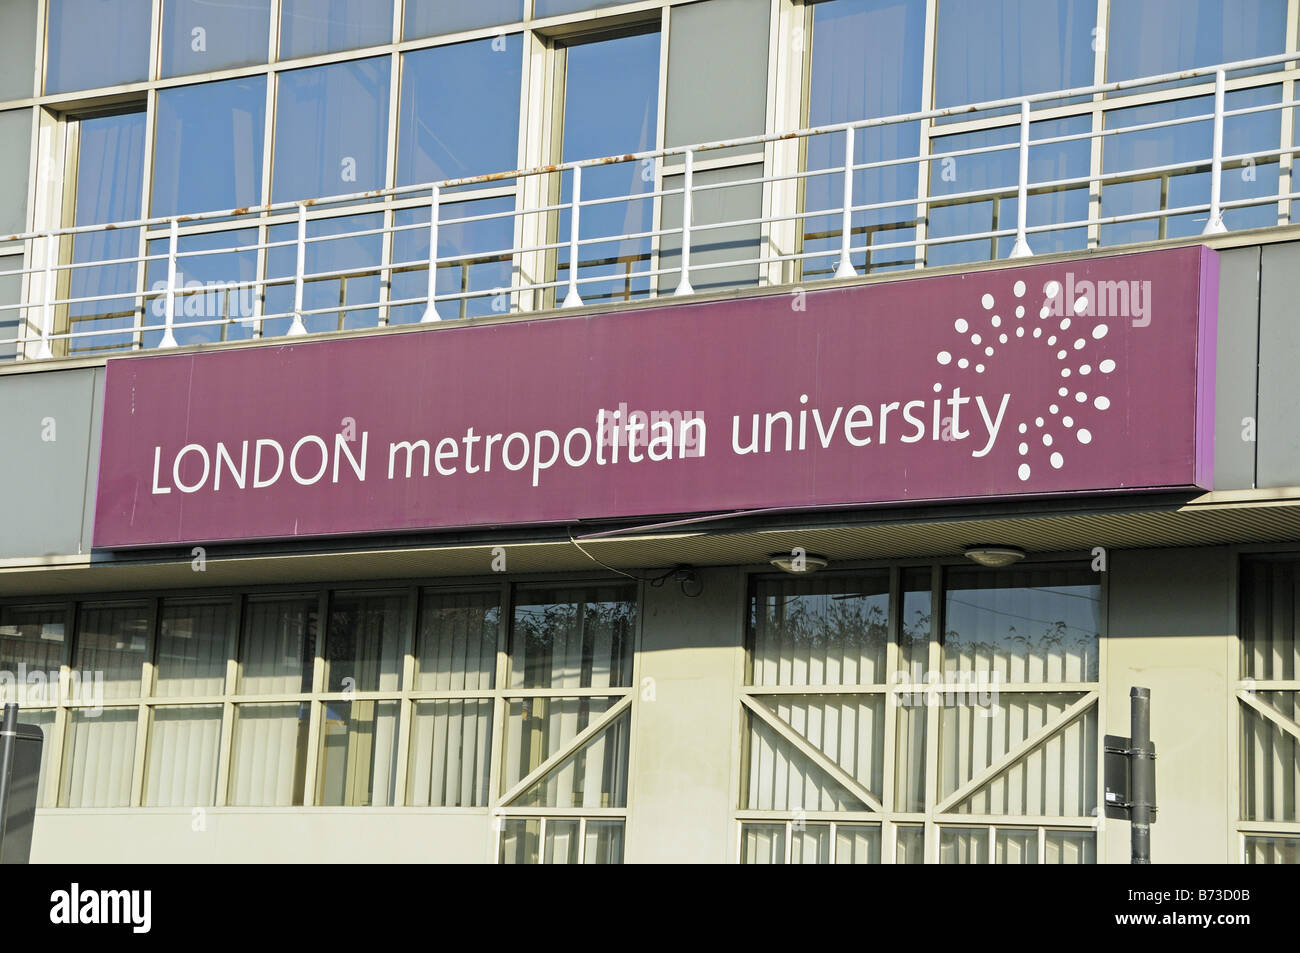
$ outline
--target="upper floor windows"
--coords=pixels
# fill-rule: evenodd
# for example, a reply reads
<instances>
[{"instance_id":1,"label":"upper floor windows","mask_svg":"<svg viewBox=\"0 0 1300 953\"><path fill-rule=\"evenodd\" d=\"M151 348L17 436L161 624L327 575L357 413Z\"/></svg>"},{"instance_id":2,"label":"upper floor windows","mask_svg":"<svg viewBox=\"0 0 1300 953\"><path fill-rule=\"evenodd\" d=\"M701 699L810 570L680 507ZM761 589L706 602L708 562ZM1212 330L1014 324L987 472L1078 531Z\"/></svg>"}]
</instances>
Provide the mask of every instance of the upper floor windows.
<instances>
[{"instance_id":1,"label":"upper floor windows","mask_svg":"<svg viewBox=\"0 0 1300 953\"><path fill-rule=\"evenodd\" d=\"M149 78L151 0L48 0L45 90L49 94L138 82Z\"/></svg>"}]
</instances>

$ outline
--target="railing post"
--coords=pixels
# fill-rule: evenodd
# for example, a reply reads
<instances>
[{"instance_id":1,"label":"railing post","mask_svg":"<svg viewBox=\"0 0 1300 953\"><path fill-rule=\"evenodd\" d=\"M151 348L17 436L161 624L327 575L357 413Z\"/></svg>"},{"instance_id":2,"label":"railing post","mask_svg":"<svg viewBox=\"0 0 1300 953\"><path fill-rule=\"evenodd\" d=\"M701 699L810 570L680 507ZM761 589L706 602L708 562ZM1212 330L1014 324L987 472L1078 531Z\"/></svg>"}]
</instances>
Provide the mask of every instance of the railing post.
<instances>
[{"instance_id":1,"label":"railing post","mask_svg":"<svg viewBox=\"0 0 1300 953\"><path fill-rule=\"evenodd\" d=\"M575 166L573 170L572 183L570 233L568 272L568 288L562 306L566 308L581 306L583 304L578 288L579 236L582 172L582 166Z\"/></svg>"},{"instance_id":2,"label":"railing post","mask_svg":"<svg viewBox=\"0 0 1300 953\"><path fill-rule=\"evenodd\" d=\"M1027 210L1030 130L1030 104L1028 99L1022 99L1020 105L1020 129L1017 230L1016 238L1009 257L1014 258L1029 257L1033 254L1027 240Z\"/></svg>"},{"instance_id":3,"label":"railing post","mask_svg":"<svg viewBox=\"0 0 1300 953\"><path fill-rule=\"evenodd\" d=\"M693 213L693 150L688 149L683 152L683 187L680 276L679 283L674 293L679 296L693 294L694 290L689 281L691 242L691 233Z\"/></svg>"},{"instance_id":4,"label":"railing post","mask_svg":"<svg viewBox=\"0 0 1300 953\"><path fill-rule=\"evenodd\" d=\"M1221 207L1221 193L1225 81L1225 73L1223 69L1218 69L1215 75L1212 169L1211 174L1211 193L1209 215L1203 234L1207 235L1223 233L1227 230L1222 218Z\"/></svg>"},{"instance_id":5,"label":"railing post","mask_svg":"<svg viewBox=\"0 0 1300 953\"><path fill-rule=\"evenodd\" d=\"M857 273L851 261L851 244L853 180L854 148L855 129L850 125L846 130L845 161L843 195L842 224L840 259L834 278L847 278L856 277Z\"/></svg>"},{"instance_id":6,"label":"railing post","mask_svg":"<svg viewBox=\"0 0 1300 953\"><path fill-rule=\"evenodd\" d=\"M55 292L54 261L57 254L57 244L55 234L49 233L46 237L46 250L44 268L44 278L43 313L40 343L37 353L37 359L49 359L53 357L49 339L52 332L54 318L53 309L53 300Z\"/></svg>"},{"instance_id":7,"label":"railing post","mask_svg":"<svg viewBox=\"0 0 1300 953\"><path fill-rule=\"evenodd\" d=\"M164 332L158 346L160 348L169 348L178 346L173 331L175 308L175 300L177 265L178 220L174 218L170 222L169 233L167 285L165 301L164 324Z\"/></svg>"},{"instance_id":8,"label":"railing post","mask_svg":"<svg viewBox=\"0 0 1300 953\"><path fill-rule=\"evenodd\" d=\"M293 321L287 333L290 336L303 335L307 333L303 317L304 279L306 256L306 235L307 211L305 203L300 203L298 207L297 250L295 281L295 296Z\"/></svg>"},{"instance_id":9,"label":"railing post","mask_svg":"<svg viewBox=\"0 0 1300 953\"><path fill-rule=\"evenodd\" d=\"M430 209L429 250L428 260L429 266L427 285L427 307L421 319L422 323L441 321L436 308L436 292L439 220L440 216L440 188L436 185L431 188Z\"/></svg>"}]
</instances>

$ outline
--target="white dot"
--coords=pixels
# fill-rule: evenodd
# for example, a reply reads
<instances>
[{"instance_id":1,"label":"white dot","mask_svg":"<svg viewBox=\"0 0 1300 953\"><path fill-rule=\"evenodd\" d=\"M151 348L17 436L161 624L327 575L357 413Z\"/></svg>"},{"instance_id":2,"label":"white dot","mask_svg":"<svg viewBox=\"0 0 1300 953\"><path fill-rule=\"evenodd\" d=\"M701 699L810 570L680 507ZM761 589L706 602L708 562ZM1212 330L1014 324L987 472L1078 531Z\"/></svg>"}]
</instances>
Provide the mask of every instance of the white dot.
<instances>
[{"instance_id":1,"label":"white dot","mask_svg":"<svg viewBox=\"0 0 1300 953\"><path fill-rule=\"evenodd\" d=\"M1025 332L1023 327L1016 327L1016 335L1018 338L1023 337Z\"/></svg>"},{"instance_id":2,"label":"white dot","mask_svg":"<svg viewBox=\"0 0 1300 953\"><path fill-rule=\"evenodd\" d=\"M1068 390L1065 386L1058 389L1058 395L1062 397L1068 396Z\"/></svg>"},{"instance_id":3,"label":"white dot","mask_svg":"<svg viewBox=\"0 0 1300 953\"><path fill-rule=\"evenodd\" d=\"M1071 322L1068 317L1062 319L1059 325L1061 331L1067 330L1070 326Z\"/></svg>"},{"instance_id":4,"label":"white dot","mask_svg":"<svg viewBox=\"0 0 1300 953\"><path fill-rule=\"evenodd\" d=\"M1047 298L1054 298L1059 294L1061 286L1057 281L1053 280L1046 283L1044 287L1044 293Z\"/></svg>"},{"instance_id":5,"label":"white dot","mask_svg":"<svg viewBox=\"0 0 1300 953\"><path fill-rule=\"evenodd\" d=\"M975 345L979 345L982 339L980 334L975 333L970 336L971 343Z\"/></svg>"},{"instance_id":6,"label":"white dot","mask_svg":"<svg viewBox=\"0 0 1300 953\"><path fill-rule=\"evenodd\" d=\"M1116 365L1115 361L1111 359L1104 359L1099 365L1099 370L1103 373L1110 373L1115 370Z\"/></svg>"},{"instance_id":7,"label":"white dot","mask_svg":"<svg viewBox=\"0 0 1300 953\"><path fill-rule=\"evenodd\" d=\"M1016 298L1023 297L1026 290L1025 282L1017 280L1013 287L1013 292Z\"/></svg>"},{"instance_id":8,"label":"white dot","mask_svg":"<svg viewBox=\"0 0 1300 953\"><path fill-rule=\"evenodd\" d=\"M975 368L976 373L982 374L985 369L985 365L981 364L977 364Z\"/></svg>"},{"instance_id":9,"label":"white dot","mask_svg":"<svg viewBox=\"0 0 1300 953\"><path fill-rule=\"evenodd\" d=\"M941 383L937 382L933 385L933 389L935 393L939 393L941 391L942 387Z\"/></svg>"},{"instance_id":10,"label":"white dot","mask_svg":"<svg viewBox=\"0 0 1300 953\"><path fill-rule=\"evenodd\" d=\"M985 348L985 355L991 357L994 353L994 348L990 346Z\"/></svg>"},{"instance_id":11,"label":"white dot","mask_svg":"<svg viewBox=\"0 0 1300 953\"><path fill-rule=\"evenodd\" d=\"M1054 415L1059 413L1059 406L1056 404L1051 404L1049 407L1049 412Z\"/></svg>"},{"instance_id":12,"label":"white dot","mask_svg":"<svg viewBox=\"0 0 1300 953\"><path fill-rule=\"evenodd\" d=\"M1019 425L1018 429L1019 433L1024 434L1027 432L1027 424L1022 422Z\"/></svg>"},{"instance_id":13,"label":"white dot","mask_svg":"<svg viewBox=\"0 0 1300 953\"><path fill-rule=\"evenodd\" d=\"M1063 368L1061 371L1061 376L1068 378L1071 372L1069 368Z\"/></svg>"},{"instance_id":14,"label":"white dot","mask_svg":"<svg viewBox=\"0 0 1300 953\"><path fill-rule=\"evenodd\" d=\"M1017 318L1023 318L1025 311L1024 306L1016 306L1015 313Z\"/></svg>"},{"instance_id":15,"label":"white dot","mask_svg":"<svg viewBox=\"0 0 1300 953\"><path fill-rule=\"evenodd\" d=\"M1091 369L1090 365L1084 364L1079 369L1079 374L1086 376L1090 374L1092 369Z\"/></svg>"},{"instance_id":16,"label":"white dot","mask_svg":"<svg viewBox=\"0 0 1300 953\"><path fill-rule=\"evenodd\" d=\"M965 333L969 327L968 322L963 318L958 318L954 323L955 330L959 333Z\"/></svg>"},{"instance_id":17,"label":"white dot","mask_svg":"<svg viewBox=\"0 0 1300 953\"><path fill-rule=\"evenodd\" d=\"M1075 350L1082 349L1085 345L1085 340L1081 338L1075 341L1073 346Z\"/></svg>"},{"instance_id":18,"label":"white dot","mask_svg":"<svg viewBox=\"0 0 1300 953\"><path fill-rule=\"evenodd\" d=\"M1000 327L1001 323L1001 318L997 315L993 315L990 322L993 327Z\"/></svg>"},{"instance_id":19,"label":"white dot","mask_svg":"<svg viewBox=\"0 0 1300 953\"><path fill-rule=\"evenodd\" d=\"M1108 332L1108 326L1104 324L1100 324L1092 329L1092 337L1099 340L1104 337L1105 337Z\"/></svg>"},{"instance_id":20,"label":"white dot","mask_svg":"<svg viewBox=\"0 0 1300 953\"><path fill-rule=\"evenodd\" d=\"M1056 335L1052 335L1047 338L1047 342L1049 346L1055 345L1057 340Z\"/></svg>"},{"instance_id":21,"label":"white dot","mask_svg":"<svg viewBox=\"0 0 1300 953\"><path fill-rule=\"evenodd\" d=\"M1086 402L1087 398L1087 394L1081 391L1076 393L1075 398L1076 402L1081 403Z\"/></svg>"},{"instance_id":22,"label":"white dot","mask_svg":"<svg viewBox=\"0 0 1300 953\"><path fill-rule=\"evenodd\" d=\"M1005 332L999 335L999 343L1006 344L1008 341L1008 336Z\"/></svg>"},{"instance_id":23,"label":"white dot","mask_svg":"<svg viewBox=\"0 0 1300 953\"><path fill-rule=\"evenodd\" d=\"M958 367L962 369L966 369L969 365L969 361L965 358L960 358L957 363Z\"/></svg>"},{"instance_id":24,"label":"white dot","mask_svg":"<svg viewBox=\"0 0 1300 953\"><path fill-rule=\"evenodd\" d=\"M952 361L952 357L951 353L945 350L940 352L937 356L937 360L940 365L948 365Z\"/></svg>"},{"instance_id":25,"label":"white dot","mask_svg":"<svg viewBox=\"0 0 1300 953\"><path fill-rule=\"evenodd\" d=\"M1042 332L1042 328L1035 328L1033 332L1033 337L1036 339L1041 337Z\"/></svg>"},{"instance_id":26,"label":"white dot","mask_svg":"<svg viewBox=\"0 0 1300 953\"><path fill-rule=\"evenodd\" d=\"M1036 418L1034 422L1035 426L1041 428L1044 424L1044 418L1040 416Z\"/></svg>"},{"instance_id":27,"label":"white dot","mask_svg":"<svg viewBox=\"0 0 1300 953\"><path fill-rule=\"evenodd\" d=\"M1083 315L1089 307L1089 303L1086 296L1076 300L1073 310L1076 315Z\"/></svg>"},{"instance_id":28,"label":"white dot","mask_svg":"<svg viewBox=\"0 0 1300 953\"><path fill-rule=\"evenodd\" d=\"M991 294L985 293L982 298L982 305L986 310L990 310L994 307L995 299Z\"/></svg>"},{"instance_id":29,"label":"white dot","mask_svg":"<svg viewBox=\"0 0 1300 953\"><path fill-rule=\"evenodd\" d=\"M1052 452L1050 459L1051 466L1055 469L1060 469L1063 465L1063 455L1059 452Z\"/></svg>"},{"instance_id":30,"label":"white dot","mask_svg":"<svg viewBox=\"0 0 1300 953\"><path fill-rule=\"evenodd\" d=\"M1022 463L1018 469L1018 473L1019 479L1023 481L1028 480L1031 473L1030 468L1028 464Z\"/></svg>"},{"instance_id":31,"label":"white dot","mask_svg":"<svg viewBox=\"0 0 1300 953\"><path fill-rule=\"evenodd\" d=\"M1046 319L1051 313L1051 309L1046 305L1040 309L1039 315L1040 319Z\"/></svg>"},{"instance_id":32,"label":"white dot","mask_svg":"<svg viewBox=\"0 0 1300 953\"><path fill-rule=\"evenodd\" d=\"M1053 439L1050 434L1044 434L1042 437L1042 442L1045 447L1049 447L1052 445Z\"/></svg>"},{"instance_id":33,"label":"white dot","mask_svg":"<svg viewBox=\"0 0 1300 953\"><path fill-rule=\"evenodd\" d=\"M1078 440L1081 444L1087 444L1091 442L1092 436L1089 430L1082 428L1077 431L1076 436Z\"/></svg>"},{"instance_id":34,"label":"white dot","mask_svg":"<svg viewBox=\"0 0 1300 953\"><path fill-rule=\"evenodd\" d=\"M1093 402L1095 407L1099 410L1107 410L1110 406L1110 402L1108 397L1104 396L1098 396Z\"/></svg>"},{"instance_id":35,"label":"white dot","mask_svg":"<svg viewBox=\"0 0 1300 953\"><path fill-rule=\"evenodd\" d=\"M1068 352L1064 350L1057 351L1057 359L1062 360L1066 357Z\"/></svg>"},{"instance_id":36,"label":"white dot","mask_svg":"<svg viewBox=\"0 0 1300 953\"><path fill-rule=\"evenodd\" d=\"M1027 455L1029 447L1027 443L1021 442L1018 447L1018 451L1020 455Z\"/></svg>"},{"instance_id":37,"label":"white dot","mask_svg":"<svg viewBox=\"0 0 1300 953\"><path fill-rule=\"evenodd\" d=\"M1068 416L1064 416L1062 422L1067 428L1073 427L1074 422L1072 417Z\"/></svg>"}]
</instances>

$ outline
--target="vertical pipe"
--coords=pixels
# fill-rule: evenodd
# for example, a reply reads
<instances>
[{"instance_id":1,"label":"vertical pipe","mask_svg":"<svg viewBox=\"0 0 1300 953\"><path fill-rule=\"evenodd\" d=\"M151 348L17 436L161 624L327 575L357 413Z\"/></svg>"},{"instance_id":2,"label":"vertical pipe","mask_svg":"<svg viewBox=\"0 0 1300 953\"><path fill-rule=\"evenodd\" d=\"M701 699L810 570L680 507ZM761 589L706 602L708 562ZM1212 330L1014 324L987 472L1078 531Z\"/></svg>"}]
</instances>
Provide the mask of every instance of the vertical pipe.
<instances>
[{"instance_id":1,"label":"vertical pipe","mask_svg":"<svg viewBox=\"0 0 1300 953\"><path fill-rule=\"evenodd\" d=\"M853 169L855 150L854 145L855 129L851 126L846 129L846 137L844 170L841 246L839 263L834 278L847 278L856 277L857 273L851 261L851 234L853 191Z\"/></svg>"},{"instance_id":2,"label":"vertical pipe","mask_svg":"<svg viewBox=\"0 0 1300 953\"><path fill-rule=\"evenodd\" d=\"M2 728L0 726L0 843L2 845L6 826L12 765L16 746L18 705L14 703L4 704Z\"/></svg>"},{"instance_id":3,"label":"vertical pipe","mask_svg":"<svg viewBox=\"0 0 1300 953\"><path fill-rule=\"evenodd\" d=\"M1027 241L1027 205L1030 129L1030 102L1026 99L1022 99L1020 105L1020 129L1017 230L1016 238L1009 258L1029 257L1033 254Z\"/></svg>"},{"instance_id":4,"label":"vertical pipe","mask_svg":"<svg viewBox=\"0 0 1300 953\"><path fill-rule=\"evenodd\" d=\"M562 306L566 308L581 306L582 302L578 288L579 239L582 171L582 166L577 166L573 169L572 184L570 234L568 272L568 289Z\"/></svg>"},{"instance_id":5,"label":"vertical pipe","mask_svg":"<svg viewBox=\"0 0 1300 953\"><path fill-rule=\"evenodd\" d=\"M54 259L57 253L57 244L55 234L49 233L47 237L44 271L44 287L43 316L40 345L37 354L37 359L48 359L53 357L49 339L52 332L54 316L53 311L53 300L55 292L54 275Z\"/></svg>"},{"instance_id":6,"label":"vertical pipe","mask_svg":"<svg viewBox=\"0 0 1300 953\"><path fill-rule=\"evenodd\" d=\"M178 346L173 332L177 267L178 220L174 218L170 221L169 232L167 285L165 300L164 325L164 332L159 344L159 348L168 348Z\"/></svg>"},{"instance_id":7,"label":"vertical pipe","mask_svg":"<svg viewBox=\"0 0 1300 953\"><path fill-rule=\"evenodd\" d=\"M695 293L689 279L691 243L691 232L693 213L693 151L688 149L684 151L682 222L681 236L682 240L680 278L679 282L674 295L687 295Z\"/></svg>"},{"instance_id":8,"label":"vertical pipe","mask_svg":"<svg viewBox=\"0 0 1300 953\"><path fill-rule=\"evenodd\" d=\"M421 323L433 322L441 320L436 308L436 290L438 247L438 236L440 213L440 188L435 184L431 189L430 208L429 251L428 259L429 265L427 284L427 306Z\"/></svg>"},{"instance_id":9,"label":"vertical pipe","mask_svg":"<svg viewBox=\"0 0 1300 953\"><path fill-rule=\"evenodd\" d=\"M297 226L294 313L293 320L288 332L290 336L303 335L307 333L303 318L304 280L306 252L306 237L307 211L305 203L300 203L298 207L298 219Z\"/></svg>"},{"instance_id":10,"label":"vertical pipe","mask_svg":"<svg viewBox=\"0 0 1300 953\"><path fill-rule=\"evenodd\" d=\"M1130 771L1131 775L1131 847L1133 864L1151 864L1150 829L1154 805L1154 752L1150 739L1150 689L1133 686L1130 693L1131 709Z\"/></svg>"},{"instance_id":11,"label":"vertical pipe","mask_svg":"<svg viewBox=\"0 0 1300 953\"><path fill-rule=\"evenodd\" d=\"M1225 82L1225 73L1223 69L1218 69L1215 76L1211 193L1209 215L1203 234L1207 235L1227 232L1221 213L1221 193Z\"/></svg>"}]
</instances>

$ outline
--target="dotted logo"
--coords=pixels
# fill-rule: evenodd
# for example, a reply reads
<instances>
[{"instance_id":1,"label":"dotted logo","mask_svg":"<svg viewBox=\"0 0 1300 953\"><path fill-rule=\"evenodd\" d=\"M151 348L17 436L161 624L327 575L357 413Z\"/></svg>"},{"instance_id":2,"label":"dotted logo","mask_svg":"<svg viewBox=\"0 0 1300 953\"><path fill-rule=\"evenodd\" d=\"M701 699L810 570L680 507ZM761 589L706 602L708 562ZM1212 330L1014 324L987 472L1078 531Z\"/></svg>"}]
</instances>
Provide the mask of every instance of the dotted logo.
<instances>
[{"instance_id":1,"label":"dotted logo","mask_svg":"<svg viewBox=\"0 0 1300 953\"><path fill-rule=\"evenodd\" d=\"M1108 357L1097 360L1096 349L1109 333L1109 326L1099 319L1088 328L1089 300L1083 295L1073 302L1072 314L1056 320L1051 304L1062 291L1059 281L1051 280L1043 287L1044 301L1036 318L1026 318L1026 282L1017 280L1012 289L1015 302L1001 310L992 292L981 295L982 312L977 322L962 318L955 319L953 329L970 343L965 357L954 353L957 349L939 351L935 359L943 367L954 365L960 370L984 374L1001 349L1032 347L1042 353L1034 360L1050 361L1059 368L1060 383L1054 399L1045 398L1038 415L1019 421L1017 428L1019 435L1017 476L1021 482L1030 480L1035 466L1046 465L1055 470L1063 469L1071 440L1082 447L1091 444L1094 435L1084 424L1089 413L1109 411L1112 401L1104 392L1106 377L1116 371L1116 361ZM1006 318L998 310L1008 311Z\"/></svg>"}]
</instances>

